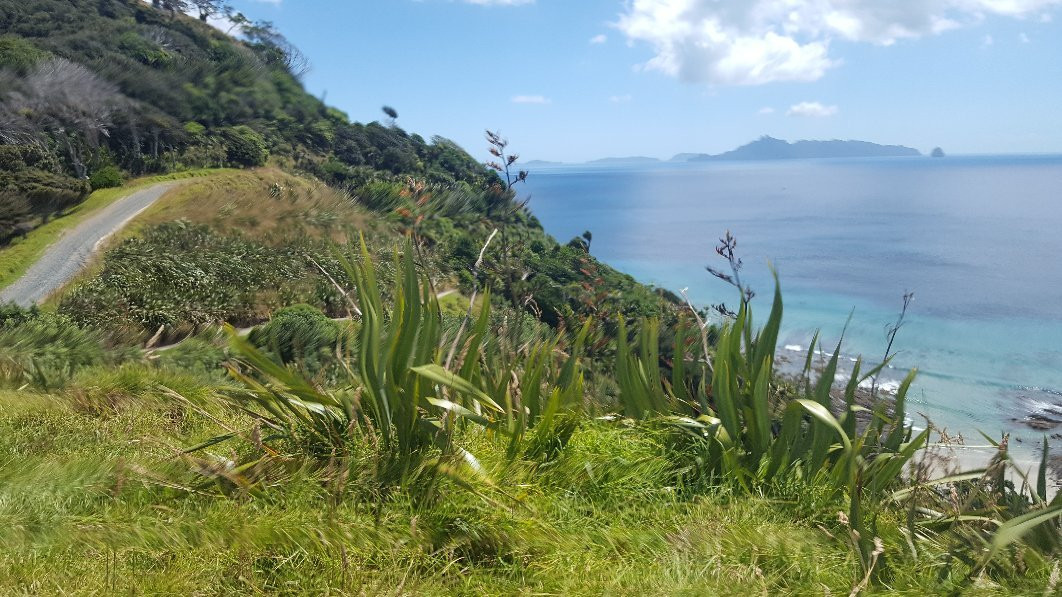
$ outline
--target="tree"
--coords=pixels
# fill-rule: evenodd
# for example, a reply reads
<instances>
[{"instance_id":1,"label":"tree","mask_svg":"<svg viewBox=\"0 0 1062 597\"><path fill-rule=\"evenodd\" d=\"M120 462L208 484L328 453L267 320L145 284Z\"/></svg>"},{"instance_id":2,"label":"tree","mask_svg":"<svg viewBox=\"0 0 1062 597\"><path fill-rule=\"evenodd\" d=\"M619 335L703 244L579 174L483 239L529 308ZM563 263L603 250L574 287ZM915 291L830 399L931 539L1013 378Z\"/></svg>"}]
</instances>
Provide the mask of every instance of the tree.
<instances>
[{"instance_id":1,"label":"tree","mask_svg":"<svg viewBox=\"0 0 1062 597\"><path fill-rule=\"evenodd\" d=\"M389 119L389 123L388 123L391 127L395 126L398 115L397 111L392 107L386 105L382 107L382 110Z\"/></svg>"},{"instance_id":2,"label":"tree","mask_svg":"<svg viewBox=\"0 0 1062 597\"><path fill-rule=\"evenodd\" d=\"M261 135L246 125L240 125L224 130L224 136L228 161L241 166L254 167L264 165L268 156L268 151L265 141Z\"/></svg>"},{"instance_id":3,"label":"tree","mask_svg":"<svg viewBox=\"0 0 1062 597\"><path fill-rule=\"evenodd\" d=\"M109 137L115 114L126 107L126 103L116 87L82 66L61 58L44 61L23 78L9 74L0 76L0 89L11 90L0 98L0 144L38 144L42 146L56 146L67 154L68 162L79 179L87 176L86 152L96 154L102 138Z\"/></svg>"},{"instance_id":4,"label":"tree","mask_svg":"<svg viewBox=\"0 0 1062 597\"><path fill-rule=\"evenodd\" d=\"M226 31L226 35L230 34L237 29L242 32L245 27L251 25L251 21L241 12L235 11L231 6L225 6L225 17L231 25Z\"/></svg>"},{"instance_id":5,"label":"tree","mask_svg":"<svg viewBox=\"0 0 1062 597\"><path fill-rule=\"evenodd\" d=\"M507 189L512 189L518 182L525 182L528 175L527 171L520 170L515 174L511 174L511 169L519 158L518 154L506 154L506 148L509 142L498 134L487 129L486 137L490 146L489 151L493 156L499 159L501 163L494 161L488 162L486 165L490 168L505 175Z\"/></svg>"},{"instance_id":6,"label":"tree","mask_svg":"<svg viewBox=\"0 0 1062 597\"><path fill-rule=\"evenodd\" d=\"M271 21L260 20L240 24L241 31L249 43L265 51L259 52L267 62L282 64L295 78L300 78L310 70L309 59L283 35L277 29ZM235 13L241 17L239 13Z\"/></svg>"},{"instance_id":7,"label":"tree","mask_svg":"<svg viewBox=\"0 0 1062 597\"><path fill-rule=\"evenodd\" d=\"M198 11L200 20L206 22L211 15L227 12L227 7L217 0L192 0L193 4Z\"/></svg>"},{"instance_id":8,"label":"tree","mask_svg":"<svg viewBox=\"0 0 1062 597\"><path fill-rule=\"evenodd\" d=\"M152 0L152 6L157 9L169 11L170 13L185 12L188 10L189 6L188 0Z\"/></svg>"},{"instance_id":9,"label":"tree","mask_svg":"<svg viewBox=\"0 0 1062 597\"><path fill-rule=\"evenodd\" d=\"M580 236L575 237L569 242L567 246L589 253L592 236L591 231L584 231L584 233Z\"/></svg>"},{"instance_id":10,"label":"tree","mask_svg":"<svg viewBox=\"0 0 1062 597\"><path fill-rule=\"evenodd\" d=\"M38 48L28 40L12 35L2 35L0 39L0 68L12 69L21 75L26 75L40 62L47 58L48 54Z\"/></svg>"}]
</instances>

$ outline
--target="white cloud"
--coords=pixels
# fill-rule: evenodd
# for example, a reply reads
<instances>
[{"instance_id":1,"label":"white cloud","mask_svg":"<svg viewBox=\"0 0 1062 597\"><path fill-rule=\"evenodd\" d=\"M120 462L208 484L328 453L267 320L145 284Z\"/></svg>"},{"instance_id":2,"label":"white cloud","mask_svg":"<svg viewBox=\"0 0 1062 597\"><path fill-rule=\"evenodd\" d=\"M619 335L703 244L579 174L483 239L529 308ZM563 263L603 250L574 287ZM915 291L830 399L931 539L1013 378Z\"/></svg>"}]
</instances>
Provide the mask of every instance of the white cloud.
<instances>
[{"instance_id":1,"label":"white cloud","mask_svg":"<svg viewBox=\"0 0 1062 597\"><path fill-rule=\"evenodd\" d=\"M608 38L605 34L599 34L589 39L589 43L597 45L598 44L602 44L606 43Z\"/></svg>"},{"instance_id":2,"label":"white cloud","mask_svg":"<svg viewBox=\"0 0 1062 597\"><path fill-rule=\"evenodd\" d=\"M787 112L787 116L822 118L834 115L839 111L838 106L827 106L817 102L801 102L790 107Z\"/></svg>"},{"instance_id":3,"label":"white cloud","mask_svg":"<svg viewBox=\"0 0 1062 597\"><path fill-rule=\"evenodd\" d=\"M634 98L629 93L624 95L616 95L610 96L609 101L613 103L629 103Z\"/></svg>"},{"instance_id":4,"label":"white cloud","mask_svg":"<svg viewBox=\"0 0 1062 597\"><path fill-rule=\"evenodd\" d=\"M994 45L994 40L993 36L989 35L985 35L982 39L981 43L982 47L989 47Z\"/></svg>"},{"instance_id":5,"label":"white cloud","mask_svg":"<svg viewBox=\"0 0 1062 597\"><path fill-rule=\"evenodd\" d=\"M756 112L760 115L770 115L774 113L775 109L772 107L767 106L769 107L764 107L760 109Z\"/></svg>"},{"instance_id":6,"label":"white cloud","mask_svg":"<svg viewBox=\"0 0 1062 597\"><path fill-rule=\"evenodd\" d=\"M1027 34L1023 32L1019 34L1019 41L1024 44L1027 44L1031 42L1031 40Z\"/></svg>"},{"instance_id":7,"label":"white cloud","mask_svg":"<svg viewBox=\"0 0 1062 597\"><path fill-rule=\"evenodd\" d=\"M644 66L688 81L721 85L753 85L781 81L814 81L841 62L830 55L830 40L890 45L900 40L932 35L979 22L990 16L1017 17L1050 16L1049 10L1062 6L1062 0L630 0L615 26L632 42L647 42L655 54Z\"/></svg>"},{"instance_id":8,"label":"white cloud","mask_svg":"<svg viewBox=\"0 0 1062 597\"><path fill-rule=\"evenodd\" d=\"M1044 13L1040 15L1040 22L1043 23L1050 23L1054 20L1053 19L1052 15L1049 13Z\"/></svg>"},{"instance_id":9,"label":"white cloud","mask_svg":"<svg viewBox=\"0 0 1062 597\"><path fill-rule=\"evenodd\" d=\"M512 103L521 104L535 104L542 105L551 103L550 99L541 95L518 95L511 98Z\"/></svg>"}]
</instances>

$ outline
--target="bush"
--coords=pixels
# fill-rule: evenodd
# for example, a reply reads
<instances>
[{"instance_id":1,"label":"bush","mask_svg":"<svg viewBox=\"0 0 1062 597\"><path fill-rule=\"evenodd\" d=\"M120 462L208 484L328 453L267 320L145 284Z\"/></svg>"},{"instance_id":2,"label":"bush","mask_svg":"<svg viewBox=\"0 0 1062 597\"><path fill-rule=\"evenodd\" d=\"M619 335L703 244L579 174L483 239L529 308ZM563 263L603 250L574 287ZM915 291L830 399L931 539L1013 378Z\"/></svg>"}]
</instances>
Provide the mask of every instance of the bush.
<instances>
[{"instance_id":1,"label":"bush","mask_svg":"<svg viewBox=\"0 0 1062 597\"><path fill-rule=\"evenodd\" d=\"M124 178L120 170L116 166L110 165L102 168L94 172L90 177L90 184L93 190L118 187L124 185Z\"/></svg>"},{"instance_id":2,"label":"bush","mask_svg":"<svg viewBox=\"0 0 1062 597\"><path fill-rule=\"evenodd\" d=\"M209 341L198 337L191 337L172 348L161 352L157 362L160 367L181 371L189 371L205 373L220 372L227 356L224 349Z\"/></svg>"},{"instance_id":3,"label":"bush","mask_svg":"<svg viewBox=\"0 0 1062 597\"><path fill-rule=\"evenodd\" d=\"M334 348L339 338L340 326L315 307L303 303L278 310L268 323L254 331L250 339L256 346L270 350L286 363L290 363L299 360L317 364L323 355Z\"/></svg>"},{"instance_id":4,"label":"bush","mask_svg":"<svg viewBox=\"0 0 1062 597\"><path fill-rule=\"evenodd\" d=\"M229 128L224 131L224 136L226 147L226 156L228 161L233 164L246 167L255 167L264 165L268 156L268 150L264 138L250 127L241 125Z\"/></svg>"},{"instance_id":5,"label":"bush","mask_svg":"<svg viewBox=\"0 0 1062 597\"><path fill-rule=\"evenodd\" d=\"M262 321L261 311L271 306L261 302L260 292L267 289L285 304L309 300L302 291L307 269L304 246L269 247L240 236L217 234L207 227L177 221L150 228L142 237L125 241L105 256L103 271L94 279L77 288L62 300L59 309L81 324L113 329L124 327L150 335L161 326L167 326L167 339L178 337L204 325L228 322L238 326Z\"/></svg>"},{"instance_id":6,"label":"bush","mask_svg":"<svg viewBox=\"0 0 1062 597\"><path fill-rule=\"evenodd\" d=\"M27 308L21 307L13 303L0 304L0 329L19 325L36 318L40 315L39 308L35 305Z\"/></svg>"},{"instance_id":7,"label":"bush","mask_svg":"<svg viewBox=\"0 0 1062 597\"><path fill-rule=\"evenodd\" d=\"M41 50L25 39L12 35L2 35L0 39L0 68L10 69L21 75L25 75L38 63L47 57L48 53Z\"/></svg>"},{"instance_id":8,"label":"bush","mask_svg":"<svg viewBox=\"0 0 1062 597\"><path fill-rule=\"evenodd\" d=\"M0 380L17 385L29 383L41 388L54 387L63 383L77 371L85 367L102 363L106 356L99 333L80 328L65 317L5 308L5 312L12 315L0 328Z\"/></svg>"},{"instance_id":9,"label":"bush","mask_svg":"<svg viewBox=\"0 0 1062 597\"><path fill-rule=\"evenodd\" d=\"M197 139L203 137L206 132L206 128L198 122L194 121L188 121L183 126L184 131L191 137Z\"/></svg>"}]
</instances>

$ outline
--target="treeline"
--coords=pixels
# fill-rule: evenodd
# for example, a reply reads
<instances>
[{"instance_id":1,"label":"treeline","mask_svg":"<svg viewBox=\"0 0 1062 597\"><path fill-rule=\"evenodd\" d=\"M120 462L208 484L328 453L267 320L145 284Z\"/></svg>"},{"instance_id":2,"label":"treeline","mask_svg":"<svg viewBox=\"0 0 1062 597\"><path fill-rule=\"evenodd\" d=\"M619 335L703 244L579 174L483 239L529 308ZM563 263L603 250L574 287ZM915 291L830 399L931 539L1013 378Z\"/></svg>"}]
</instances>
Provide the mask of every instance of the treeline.
<instances>
[{"instance_id":1,"label":"treeline","mask_svg":"<svg viewBox=\"0 0 1062 597\"><path fill-rule=\"evenodd\" d=\"M494 176L453 143L437 137L429 142L394 125L352 123L346 115L307 93L298 79L308 66L305 59L269 22L251 22L241 14L228 12L233 37L180 11L194 9L203 20L222 11L218 3L165 0L152 5L134 0L0 0L0 245L77 203L92 189L121 184L123 177L201 167L247 167L264 165L268 160L307 171L335 185L362 186L373 180L414 176L442 184L462 183L481 188L495 181Z\"/></svg>"}]
</instances>

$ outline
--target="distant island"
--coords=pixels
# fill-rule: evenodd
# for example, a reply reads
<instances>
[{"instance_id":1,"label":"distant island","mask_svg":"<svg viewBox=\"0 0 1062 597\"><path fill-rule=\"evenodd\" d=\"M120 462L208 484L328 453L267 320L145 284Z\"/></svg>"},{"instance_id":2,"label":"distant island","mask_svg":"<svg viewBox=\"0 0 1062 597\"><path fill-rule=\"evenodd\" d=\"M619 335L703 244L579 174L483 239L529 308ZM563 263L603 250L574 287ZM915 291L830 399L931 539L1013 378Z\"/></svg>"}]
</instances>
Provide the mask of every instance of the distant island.
<instances>
[{"instance_id":1,"label":"distant island","mask_svg":"<svg viewBox=\"0 0 1062 597\"><path fill-rule=\"evenodd\" d=\"M759 139L733 150L717 155L698 154L691 157L685 161L696 162L722 160L772 160L826 158L889 157L915 157L923 155L918 150L908 147L896 145L882 145L864 141L848 140L813 141L803 140L792 143L768 136L764 136Z\"/></svg>"},{"instance_id":2,"label":"distant island","mask_svg":"<svg viewBox=\"0 0 1062 597\"><path fill-rule=\"evenodd\" d=\"M754 161L825 158L902 157L917 157L923 155L919 150L901 145L885 145L856 140L802 140L791 142L767 136L763 136L758 139L735 149L719 154L695 153L678 153L665 162L672 163L720 161ZM658 158L642 156L631 156L627 157L608 157L585 162L589 165L651 164L664 162ZM525 166L556 166L566 164L562 162L540 160L525 162ZM939 147L934 149L931 155L935 157L943 157L943 152Z\"/></svg>"},{"instance_id":3,"label":"distant island","mask_svg":"<svg viewBox=\"0 0 1062 597\"><path fill-rule=\"evenodd\" d=\"M688 162L696 158L701 158L710 157L710 154L698 153L679 153L672 157L668 162Z\"/></svg>"},{"instance_id":4,"label":"distant island","mask_svg":"<svg viewBox=\"0 0 1062 597\"><path fill-rule=\"evenodd\" d=\"M591 164L621 164L654 163L661 162L658 158L639 156L633 156L629 157L611 157L599 159L587 162Z\"/></svg>"},{"instance_id":5,"label":"distant island","mask_svg":"<svg viewBox=\"0 0 1062 597\"><path fill-rule=\"evenodd\" d=\"M941 147L937 147L933 149L931 153L931 157L936 158L941 158L945 157L945 154Z\"/></svg>"}]
</instances>

